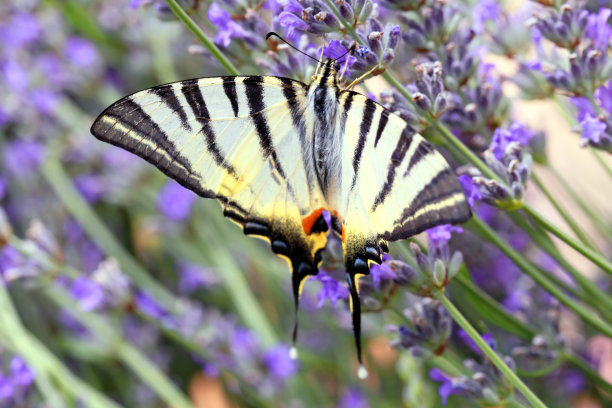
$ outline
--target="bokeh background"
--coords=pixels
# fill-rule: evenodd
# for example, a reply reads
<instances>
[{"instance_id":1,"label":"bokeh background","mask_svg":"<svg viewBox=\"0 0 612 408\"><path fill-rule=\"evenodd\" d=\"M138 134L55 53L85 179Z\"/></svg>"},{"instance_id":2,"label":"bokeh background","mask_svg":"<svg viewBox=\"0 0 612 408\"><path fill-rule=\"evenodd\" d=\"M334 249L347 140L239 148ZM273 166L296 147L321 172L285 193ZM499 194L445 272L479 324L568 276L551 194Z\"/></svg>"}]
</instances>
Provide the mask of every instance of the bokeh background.
<instances>
[{"instance_id":1,"label":"bokeh background","mask_svg":"<svg viewBox=\"0 0 612 408\"><path fill-rule=\"evenodd\" d=\"M155 85L193 77L223 75L225 71L161 0L13 0L0 4L0 198L2 207L0 267L4 284L0 304L0 407L68 406L205 407L433 407L442 405L444 392L432 369L470 376L463 365L467 358L483 363L484 359L454 324L447 352L423 361L420 350L398 347L398 326L417 327L423 319L451 321L438 306L423 301L383 273L381 286L371 280L365 297L364 346L370 377L362 382L355 375L357 368L346 289L337 278L339 248L331 244L324 274L306 283L300 315L299 361L289 359L293 306L288 268L263 242L243 236L242 231L222 217L218 204L200 199L128 152L98 142L88 131L94 119L108 105L125 95ZM612 340L589 329L571 312L553 302L498 251L467 231L454 237L452 251L462 251L478 285L522 321L528 322L580 355L592 374L557 359L559 350L551 346L550 355L533 357L534 367L522 367L526 383L552 407L610 407L610 395L594 384L593 375L612 383ZM566 119L575 113L567 98L557 99L525 100L523 90L512 81L521 66L517 59L486 51L478 64L494 64L500 86L511 104L509 115L544 137L533 149L547 157L538 166L540 179L571 214L599 250L610 258L612 180L590 150L578 148L580 130ZM233 42L216 38L221 48L243 74L283 73L279 61L291 65L293 78L307 80L315 64L286 50L266 53L263 38L241 39L235 29ZM199 1L182 3L212 40L223 29L210 13L215 6L229 11L254 9L274 29L288 35L278 23L276 4ZM457 305L480 331L494 334L501 354L532 345L505 332L479 311L482 305L470 301L471 292L454 283L449 288ZM535 249L521 231L504 230L506 221L493 222L546 272L573 286L558 264ZM569 234L573 233L540 190L529 182L525 200ZM609 283L595 266L561 244L558 248L574 267L608 292ZM535 2L504 2L506 12L515 13L518 30L525 30ZM388 85L378 77L366 81L360 89L383 103ZM480 406L483 398L469 394L444 401L451 407ZM404 82L412 78L398 52L396 65L390 65ZM464 1L455 5L467 19L480 2ZM393 258L412 256L404 244L391 247ZM314 44L298 43L312 51L323 43ZM535 50L528 47L525 58L535 58ZM415 241L427 247L425 233ZM600 158L612 168L609 153ZM393 22L389 11L380 15Z\"/></svg>"}]
</instances>

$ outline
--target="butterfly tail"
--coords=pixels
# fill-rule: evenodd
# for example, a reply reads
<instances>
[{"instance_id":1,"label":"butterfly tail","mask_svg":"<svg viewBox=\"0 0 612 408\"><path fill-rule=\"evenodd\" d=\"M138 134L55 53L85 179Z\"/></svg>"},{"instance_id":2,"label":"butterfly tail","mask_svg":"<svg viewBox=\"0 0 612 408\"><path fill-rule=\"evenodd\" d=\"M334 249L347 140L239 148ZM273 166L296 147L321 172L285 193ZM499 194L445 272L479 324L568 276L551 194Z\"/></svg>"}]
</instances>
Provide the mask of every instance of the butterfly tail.
<instances>
[{"instance_id":1,"label":"butterfly tail","mask_svg":"<svg viewBox=\"0 0 612 408\"><path fill-rule=\"evenodd\" d=\"M298 322L299 302L303 286L308 277L315 275L319 272L312 264L305 262L300 262L297 267L293 266L292 281L292 285L294 300L294 326L292 336L292 341L291 358L297 358L297 351L296 346L298 334Z\"/></svg>"},{"instance_id":2,"label":"butterfly tail","mask_svg":"<svg viewBox=\"0 0 612 408\"><path fill-rule=\"evenodd\" d=\"M358 377L362 379L366 378L368 374L363 363L361 341L361 308L358 283L359 277L365 275L369 274L369 269L366 261L360 258L356 258L354 261L348 262L346 266L348 286L349 286L350 298L350 306L352 317L353 330L359 366Z\"/></svg>"}]
</instances>

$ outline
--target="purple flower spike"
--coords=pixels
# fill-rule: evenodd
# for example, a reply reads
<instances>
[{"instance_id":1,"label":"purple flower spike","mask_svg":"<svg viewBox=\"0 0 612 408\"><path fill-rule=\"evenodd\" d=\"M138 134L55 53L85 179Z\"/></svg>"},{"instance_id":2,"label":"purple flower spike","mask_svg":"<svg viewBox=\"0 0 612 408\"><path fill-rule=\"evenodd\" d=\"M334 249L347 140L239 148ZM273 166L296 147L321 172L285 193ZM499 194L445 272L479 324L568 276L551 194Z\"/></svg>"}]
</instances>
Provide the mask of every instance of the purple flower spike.
<instances>
[{"instance_id":1,"label":"purple flower spike","mask_svg":"<svg viewBox=\"0 0 612 408\"><path fill-rule=\"evenodd\" d=\"M338 301L342 299L348 300L349 294L348 290L345 286L341 285L338 281L322 272L321 272L314 278L321 281L322 287L318 294L318 301L317 307L321 308L325 302L328 298L335 308Z\"/></svg>"},{"instance_id":2,"label":"purple flower spike","mask_svg":"<svg viewBox=\"0 0 612 408\"><path fill-rule=\"evenodd\" d=\"M438 391L443 405L447 405L448 397L453 394L453 383L452 378L448 376L443 372L437 368L434 368L429 371L429 375L432 380L442 383Z\"/></svg>"},{"instance_id":3,"label":"purple flower spike","mask_svg":"<svg viewBox=\"0 0 612 408\"><path fill-rule=\"evenodd\" d=\"M601 107L607 111L612 116L612 81L609 81L608 83L598 88L595 92L595 97L598 101ZM580 118L581 121L584 118ZM593 114L594 116L594 111Z\"/></svg>"},{"instance_id":4,"label":"purple flower spike","mask_svg":"<svg viewBox=\"0 0 612 408\"><path fill-rule=\"evenodd\" d=\"M473 207L475 202L480 200L483 198L483 194L479 189L474 183L471 176L467 174L460 175L458 178L463 188L467 198L470 207Z\"/></svg>"},{"instance_id":5,"label":"purple flower spike","mask_svg":"<svg viewBox=\"0 0 612 408\"><path fill-rule=\"evenodd\" d=\"M77 189L90 204L96 203L103 195L106 191L106 182L99 175L93 174L82 174L74 177L74 184Z\"/></svg>"},{"instance_id":6,"label":"purple flower spike","mask_svg":"<svg viewBox=\"0 0 612 408\"><path fill-rule=\"evenodd\" d=\"M583 97L571 97L570 102L577 108L578 112L578 121L583 121L587 114L592 115L590 116L595 116L596 114L590 102L587 98Z\"/></svg>"},{"instance_id":7,"label":"purple flower spike","mask_svg":"<svg viewBox=\"0 0 612 408\"><path fill-rule=\"evenodd\" d=\"M388 264L383 263L379 265L373 264L370 268L370 276L372 277L372 281L374 288L378 289L383 281L393 280L397 278L396 274Z\"/></svg>"},{"instance_id":8,"label":"purple flower spike","mask_svg":"<svg viewBox=\"0 0 612 408\"><path fill-rule=\"evenodd\" d=\"M464 229L448 224L444 224L427 230L428 235L430 244L432 248L440 248L448 242L451 238L453 232L458 233L462 233Z\"/></svg>"},{"instance_id":9,"label":"purple flower spike","mask_svg":"<svg viewBox=\"0 0 612 408\"><path fill-rule=\"evenodd\" d=\"M292 38L296 35L296 30L301 31L306 31L308 28L308 24L304 20L300 19L297 15L287 11L282 11L276 20L281 26L287 29L287 38Z\"/></svg>"},{"instance_id":10,"label":"purple flower spike","mask_svg":"<svg viewBox=\"0 0 612 408\"><path fill-rule=\"evenodd\" d=\"M239 24L232 20L230 14L225 10L221 8L218 4L213 2L208 11L207 15L209 19L219 30L215 38L215 43L224 47L228 47L230 45L232 38L247 38L251 35L239 25Z\"/></svg>"},{"instance_id":11,"label":"purple flower spike","mask_svg":"<svg viewBox=\"0 0 612 408\"><path fill-rule=\"evenodd\" d=\"M580 123L582 130L582 139L585 140L591 141L595 143L599 143L606 129L607 125L598 118L593 116L587 113L585 117Z\"/></svg>"},{"instance_id":12,"label":"purple flower spike","mask_svg":"<svg viewBox=\"0 0 612 408\"><path fill-rule=\"evenodd\" d=\"M200 288L206 288L219 282L219 280L215 274L209 269L199 265L184 261L180 261L177 266L180 272L179 289L180 292L186 294L191 294Z\"/></svg>"},{"instance_id":13,"label":"purple flower spike","mask_svg":"<svg viewBox=\"0 0 612 408\"><path fill-rule=\"evenodd\" d=\"M1 27L0 32L3 46L15 50L19 50L34 44L40 38L41 28L37 18L32 14L24 12L20 12L13 14L9 22Z\"/></svg>"},{"instance_id":14,"label":"purple flower spike","mask_svg":"<svg viewBox=\"0 0 612 408\"><path fill-rule=\"evenodd\" d=\"M33 382L34 378L34 374L32 370L28 367L23 359L19 356L16 356L11 359L10 366L10 370L13 383L21 387L29 387Z\"/></svg>"},{"instance_id":15,"label":"purple flower spike","mask_svg":"<svg viewBox=\"0 0 612 408\"><path fill-rule=\"evenodd\" d=\"M0 373L0 402L7 401L13 397L14 393L14 386L9 378Z\"/></svg>"},{"instance_id":16,"label":"purple flower spike","mask_svg":"<svg viewBox=\"0 0 612 408\"><path fill-rule=\"evenodd\" d=\"M473 27L476 32L480 33L484 30L484 26L487 21L494 20L499 16L500 12L500 6L498 1L494 0L480 0L473 8L472 15L473 23Z\"/></svg>"},{"instance_id":17,"label":"purple flower spike","mask_svg":"<svg viewBox=\"0 0 612 408\"><path fill-rule=\"evenodd\" d=\"M612 28L608 23L612 10L607 8L601 8L598 14L589 14L588 21L585 31L586 36L591 40L595 48L604 51L609 47L612 36Z\"/></svg>"},{"instance_id":18,"label":"purple flower spike","mask_svg":"<svg viewBox=\"0 0 612 408\"><path fill-rule=\"evenodd\" d=\"M83 38L74 36L68 39L65 45L65 54L68 60L72 62L76 66L80 68L89 68L95 65L99 59L96 48L93 43Z\"/></svg>"},{"instance_id":19,"label":"purple flower spike","mask_svg":"<svg viewBox=\"0 0 612 408\"><path fill-rule=\"evenodd\" d=\"M164 319L168 316L168 312L148 294L144 292L138 292L135 297L135 301L136 307L139 311L148 316L152 318L159 319Z\"/></svg>"},{"instance_id":20,"label":"purple flower spike","mask_svg":"<svg viewBox=\"0 0 612 408\"><path fill-rule=\"evenodd\" d=\"M465 344L477 355L482 356L483 354L479 347L477 345L465 331L461 329L458 331L458 335ZM488 345L495 350L496 348L496 343L494 338L491 333L485 333L481 335L481 336Z\"/></svg>"},{"instance_id":21,"label":"purple flower spike","mask_svg":"<svg viewBox=\"0 0 612 408\"><path fill-rule=\"evenodd\" d=\"M38 166L42 161L44 156L44 146L37 141L24 139L19 139L5 144L4 151L4 165L7 170L18 177L22 177L25 173L27 174L35 171Z\"/></svg>"},{"instance_id":22,"label":"purple flower spike","mask_svg":"<svg viewBox=\"0 0 612 408\"><path fill-rule=\"evenodd\" d=\"M349 73L348 68L350 68L357 59L353 56L348 54L347 49L343 46L339 40L331 40L328 45L324 48L323 52L323 56L329 58L335 59L340 66L341 74L343 75L350 76ZM344 69L347 59L348 56L348 64L346 72ZM317 53L320 55L320 48Z\"/></svg>"},{"instance_id":23,"label":"purple flower spike","mask_svg":"<svg viewBox=\"0 0 612 408\"><path fill-rule=\"evenodd\" d=\"M85 277L78 277L73 283L71 287L71 294L73 297L79 304L82 309L86 311L92 311L101 307L104 302L104 293L102 287L96 283Z\"/></svg>"},{"instance_id":24,"label":"purple flower spike","mask_svg":"<svg viewBox=\"0 0 612 408\"><path fill-rule=\"evenodd\" d=\"M506 147L513 142L517 142L523 146L527 146L530 140L535 135L534 132L527 128L522 124L515 122L507 129L497 128L492 138L489 149L493 151L495 158L502 160L505 154Z\"/></svg>"},{"instance_id":25,"label":"purple flower spike","mask_svg":"<svg viewBox=\"0 0 612 408\"><path fill-rule=\"evenodd\" d=\"M340 400L340 408L369 408L370 406L367 400L364 396L361 390L357 388L351 388L344 392Z\"/></svg>"},{"instance_id":26,"label":"purple flower spike","mask_svg":"<svg viewBox=\"0 0 612 408\"><path fill-rule=\"evenodd\" d=\"M190 216L192 207L196 199L196 195L183 187L173 180L167 182L161 190L157 202L158 209L168 218L175 221L181 221L186 219Z\"/></svg>"},{"instance_id":27,"label":"purple flower spike","mask_svg":"<svg viewBox=\"0 0 612 408\"><path fill-rule=\"evenodd\" d=\"M263 359L271 377L278 381L284 380L292 376L297 370L297 362L289 356L289 347L284 344L276 346L265 353Z\"/></svg>"}]
</instances>

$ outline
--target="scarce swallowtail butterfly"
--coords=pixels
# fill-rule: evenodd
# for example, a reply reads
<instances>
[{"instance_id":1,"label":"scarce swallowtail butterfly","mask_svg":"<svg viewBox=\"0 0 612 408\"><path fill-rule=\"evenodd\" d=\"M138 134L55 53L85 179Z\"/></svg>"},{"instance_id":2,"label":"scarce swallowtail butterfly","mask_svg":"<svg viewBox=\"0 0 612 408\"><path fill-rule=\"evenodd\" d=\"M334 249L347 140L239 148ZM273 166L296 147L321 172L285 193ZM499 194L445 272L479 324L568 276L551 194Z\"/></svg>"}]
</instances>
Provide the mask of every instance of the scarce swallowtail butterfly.
<instances>
[{"instance_id":1,"label":"scarce swallowtail butterfly","mask_svg":"<svg viewBox=\"0 0 612 408\"><path fill-rule=\"evenodd\" d=\"M302 286L307 278L316 275L329 232L341 237L350 298L353 328L362 378L367 374L362 364L360 339L361 317L358 283L359 276L369 275L369 263L380 263L388 241L404 239L440 224L464 222L472 215L463 191L454 173L440 153L401 118L362 94L339 88L337 62L329 59L322 63L309 84L286 78L269 76L230 76L193 79L154 87L123 98L106 109L94 122L91 131L96 138L129 151L148 161L168 176L203 197L218 199L225 216L241 226L246 234L266 239L274 252L288 260L291 270L296 319L293 335L294 345L297 334L297 312ZM321 214L327 210L332 216L332 232Z\"/></svg>"}]
</instances>

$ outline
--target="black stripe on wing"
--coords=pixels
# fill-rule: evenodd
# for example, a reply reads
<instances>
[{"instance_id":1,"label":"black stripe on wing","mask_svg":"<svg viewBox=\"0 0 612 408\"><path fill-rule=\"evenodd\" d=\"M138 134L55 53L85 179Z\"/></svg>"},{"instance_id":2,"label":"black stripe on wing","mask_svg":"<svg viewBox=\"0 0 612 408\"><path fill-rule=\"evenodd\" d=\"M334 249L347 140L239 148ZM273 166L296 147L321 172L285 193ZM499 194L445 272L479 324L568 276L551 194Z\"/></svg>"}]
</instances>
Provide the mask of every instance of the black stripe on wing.
<instances>
[{"instance_id":1,"label":"black stripe on wing","mask_svg":"<svg viewBox=\"0 0 612 408\"><path fill-rule=\"evenodd\" d=\"M402 131L391 157L391 161L390 161L386 180L376 198L372 207L372 211L375 211L378 206L384 202L391 190L396 176L397 169L403 161L413 139L413 133L410 127L406 126Z\"/></svg>"},{"instance_id":2,"label":"black stripe on wing","mask_svg":"<svg viewBox=\"0 0 612 408\"><path fill-rule=\"evenodd\" d=\"M361 158L365 145L366 139L371 127L374 114L376 110L376 103L370 99L366 98L364 106L362 121L361 121L358 141L354 153L352 164L354 171L351 187L351 191L355 187Z\"/></svg>"},{"instance_id":3,"label":"black stripe on wing","mask_svg":"<svg viewBox=\"0 0 612 408\"><path fill-rule=\"evenodd\" d=\"M285 173L279 161L274 147L272 141L270 129L268 125L264 110L265 110L263 78L258 76L246 77L243 82L252 120L256 130L263 153L266 158L271 157L276 170L280 176L284 179L286 178Z\"/></svg>"},{"instance_id":4,"label":"black stripe on wing","mask_svg":"<svg viewBox=\"0 0 612 408\"><path fill-rule=\"evenodd\" d=\"M224 92L228 99L231 105L234 115L234 117L238 117L239 112L239 108L237 92L236 88L235 77L224 77L223 82L223 86Z\"/></svg>"},{"instance_id":5,"label":"black stripe on wing","mask_svg":"<svg viewBox=\"0 0 612 408\"><path fill-rule=\"evenodd\" d=\"M182 127L187 131L191 131L192 130L190 125L188 119L186 112L183 106L179 101L175 93L174 88L172 84L165 84L167 85L162 85L152 88L149 92L156 95L160 98L162 102L166 104L170 109L172 111L178 115L180 119Z\"/></svg>"},{"instance_id":6,"label":"black stripe on wing","mask_svg":"<svg viewBox=\"0 0 612 408\"><path fill-rule=\"evenodd\" d=\"M389 116L390 112L386 109L384 109L381 113L380 119L379 120L375 139L374 146L375 147L377 147L378 142L380 139L388 121Z\"/></svg>"},{"instance_id":7,"label":"black stripe on wing","mask_svg":"<svg viewBox=\"0 0 612 408\"><path fill-rule=\"evenodd\" d=\"M209 111L205 102L200 88L197 79L193 80L184 81L182 87L182 92L188 103L197 121L201 126L201 130L204 134L208 151L210 152L216 164L226 170L235 179L239 178L237 171L233 166L225 161L225 158L216 142L216 136L213 128L210 122L210 116Z\"/></svg>"},{"instance_id":8,"label":"black stripe on wing","mask_svg":"<svg viewBox=\"0 0 612 408\"><path fill-rule=\"evenodd\" d=\"M90 131L97 139L122 148L144 159L155 166L168 176L176 180L182 185L203 197L214 198L214 193L204 188L199 177L193 173L190 162L181 155L173 142L168 139L167 135L151 117L129 96L124 98L107 108L94 122Z\"/></svg>"},{"instance_id":9,"label":"black stripe on wing","mask_svg":"<svg viewBox=\"0 0 612 408\"><path fill-rule=\"evenodd\" d=\"M465 198L463 189L453 171L447 167L442 170L434 177L428 183L416 196L404 211L393 223L399 226L393 230L382 235L384 239L393 240L403 239L421 232L432 227L443 224L453 224L467 221L471 216L471 210ZM441 203L453 196L463 198L453 204L426 211L413 218L424 207Z\"/></svg>"}]
</instances>

